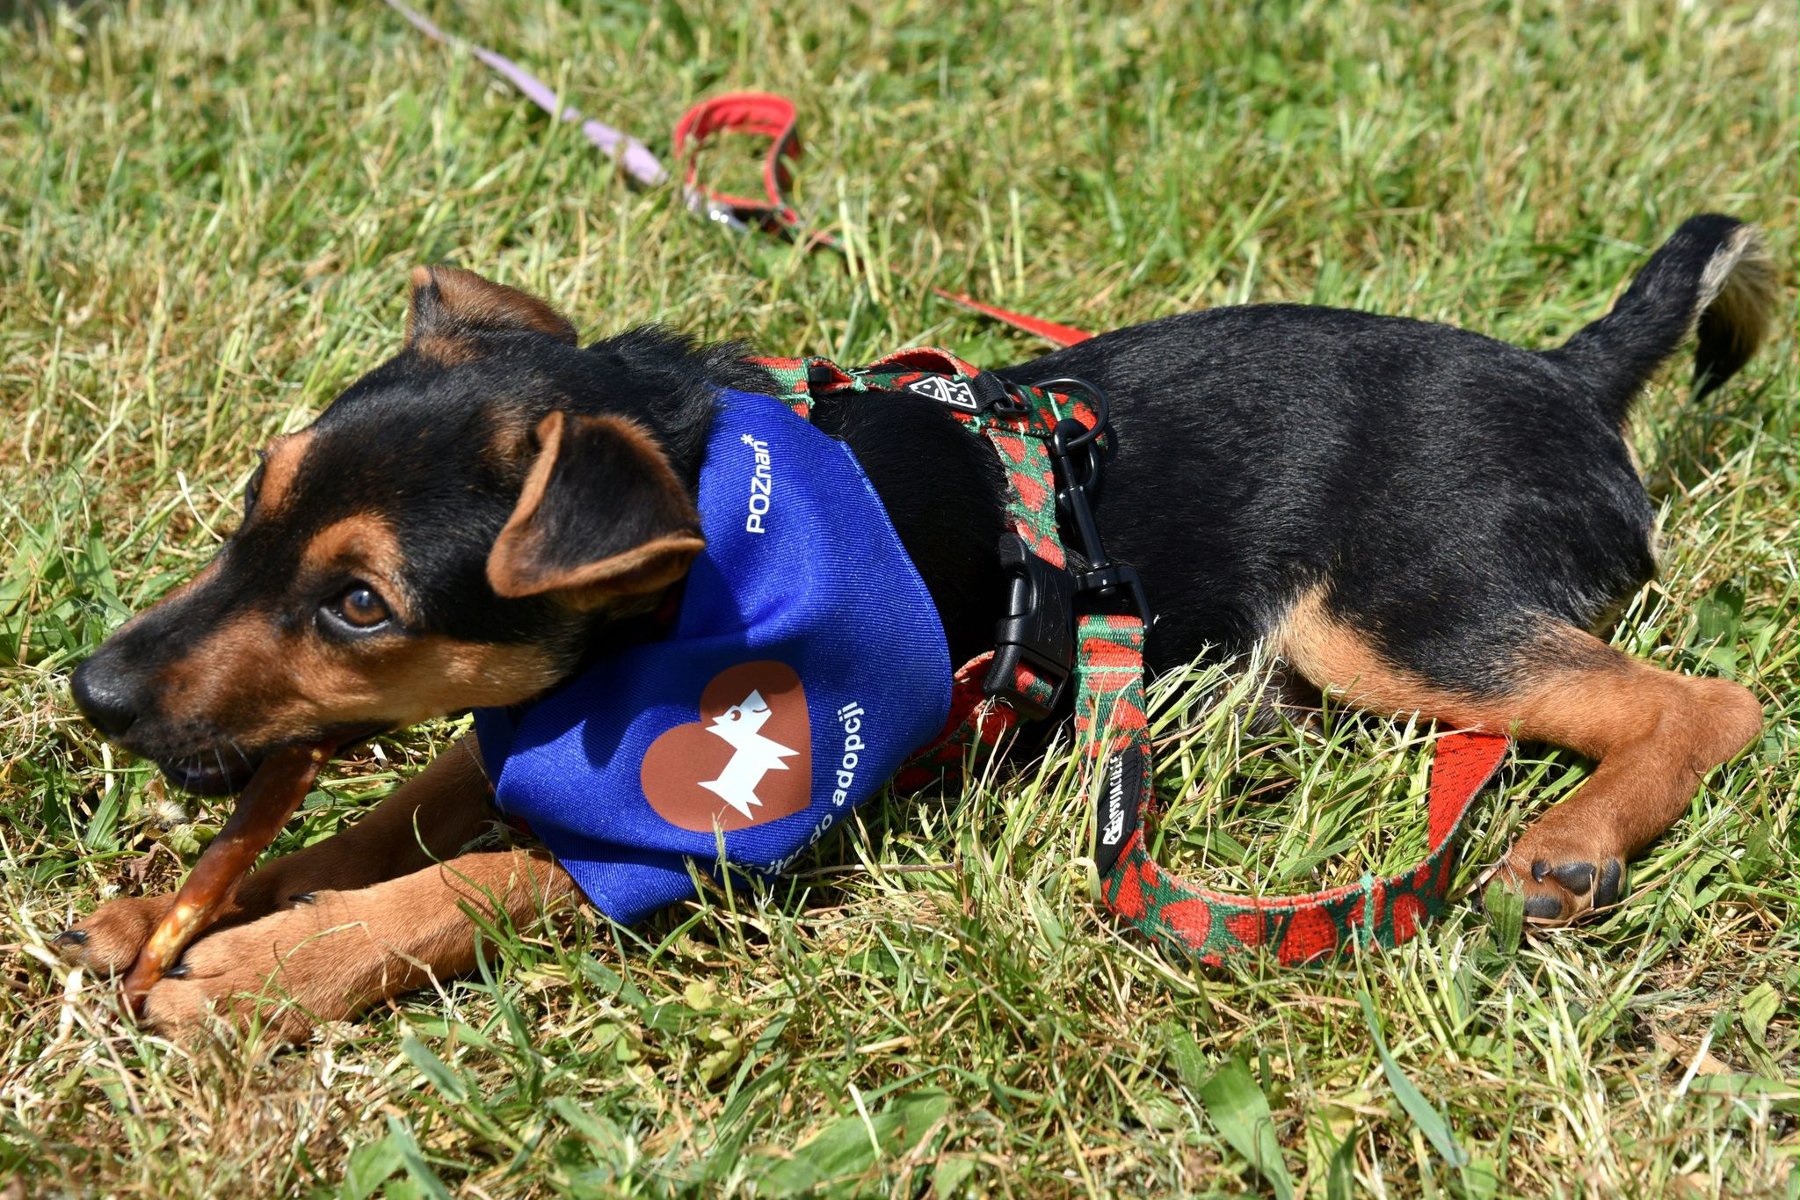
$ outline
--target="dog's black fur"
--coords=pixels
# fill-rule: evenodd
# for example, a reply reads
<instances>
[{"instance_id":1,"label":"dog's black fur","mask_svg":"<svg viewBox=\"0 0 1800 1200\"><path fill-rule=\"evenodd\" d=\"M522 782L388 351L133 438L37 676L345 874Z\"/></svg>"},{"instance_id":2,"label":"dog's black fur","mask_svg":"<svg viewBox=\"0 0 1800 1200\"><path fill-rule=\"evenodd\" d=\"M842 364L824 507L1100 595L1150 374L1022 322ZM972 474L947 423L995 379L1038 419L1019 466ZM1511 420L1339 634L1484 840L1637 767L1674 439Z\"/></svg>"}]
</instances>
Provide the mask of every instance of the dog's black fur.
<instances>
[{"instance_id":1,"label":"dog's black fur","mask_svg":"<svg viewBox=\"0 0 1800 1200\"><path fill-rule=\"evenodd\" d=\"M1019 382L1076 375L1110 394L1117 437L1098 513L1108 551L1138 568L1158 617L1148 645L1152 667L1167 670L1207 651L1237 654L1287 621L1304 596L1313 626L1354 641L1411 691L1369 691L1370 704L1501 713L1481 700L1522 696L1542 710L1546 676L1585 654L1602 673L1616 666L1601 642L1572 643L1565 633L1595 628L1653 574L1652 511L1620 428L1645 379L1697 328L1700 396L1741 367L1761 332L1768 277L1753 230L1721 215L1692 218L1656 253L1612 311L1557 349L1532 353L1474 333L1410 320L1280 304L1197 312L1111 333L1001 372ZM568 324L538 302L460 273L418 276L407 348L339 396L289 457L279 506L262 512L253 483L244 522L203 580L125 627L76 672L75 698L98 727L196 791L232 791L274 744L353 735L469 704L521 701L637 636L667 588L618 584L603 602L527 582L501 588L491 559L543 454L555 459L543 485L538 571L552 575L692 532L691 497L717 388L771 391L772 381L734 345L702 346L661 329L639 329L578 350ZM933 399L899 393L822 400L814 420L858 457L930 590L958 662L991 647L1004 590L994 551L1004 524L1002 472L992 453ZM380 691L406 653L429 643L446 664L477 647L488 670L514 647L531 662L480 691L452 682L386 710ZM345 614L374 594L355 548L318 563L308 556L323 528L375 519L397 544L378 623L361 625ZM364 684L374 699L337 712L326 692L280 681L219 691L201 676L305 660L298 675ZM1740 700L1710 698L1733 711L1727 743L1753 718ZM1562 740L1599 757L1613 741L1583 732ZM218 697L169 711L176 693Z\"/></svg>"}]
</instances>

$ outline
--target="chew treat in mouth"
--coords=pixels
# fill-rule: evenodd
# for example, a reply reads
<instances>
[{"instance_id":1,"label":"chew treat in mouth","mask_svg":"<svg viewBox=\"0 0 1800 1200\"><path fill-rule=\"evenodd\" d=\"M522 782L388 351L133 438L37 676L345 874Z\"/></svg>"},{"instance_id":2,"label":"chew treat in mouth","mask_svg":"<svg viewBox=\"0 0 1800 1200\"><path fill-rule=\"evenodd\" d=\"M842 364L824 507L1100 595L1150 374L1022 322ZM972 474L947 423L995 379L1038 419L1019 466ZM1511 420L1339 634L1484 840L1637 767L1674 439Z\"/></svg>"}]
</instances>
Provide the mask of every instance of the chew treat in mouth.
<instances>
[{"instance_id":1,"label":"chew treat in mouth","mask_svg":"<svg viewBox=\"0 0 1800 1200\"><path fill-rule=\"evenodd\" d=\"M173 905L151 935L123 979L124 994L135 1012L141 1005L144 997L188 946L209 927L229 902L262 851L268 847L301 803L330 753L330 747L315 744L289 747L276 751L258 768L223 828L204 851L178 892Z\"/></svg>"}]
</instances>

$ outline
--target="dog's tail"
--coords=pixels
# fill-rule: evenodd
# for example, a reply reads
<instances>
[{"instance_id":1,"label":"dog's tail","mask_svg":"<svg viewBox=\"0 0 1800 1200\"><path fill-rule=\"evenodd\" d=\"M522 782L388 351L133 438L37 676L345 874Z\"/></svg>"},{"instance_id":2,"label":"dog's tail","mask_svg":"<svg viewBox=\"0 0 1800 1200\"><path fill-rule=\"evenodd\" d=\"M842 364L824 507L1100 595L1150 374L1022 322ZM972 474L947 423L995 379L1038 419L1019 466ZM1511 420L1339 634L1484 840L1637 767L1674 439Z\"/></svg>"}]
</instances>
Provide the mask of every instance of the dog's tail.
<instances>
[{"instance_id":1,"label":"dog's tail","mask_svg":"<svg viewBox=\"0 0 1800 1200\"><path fill-rule=\"evenodd\" d=\"M1718 214L1693 216L1652 256L1608 315L1578 331L1560 350L1552 352L1588 376L1602 411L1615 424L1621 423L1649 376L1693 333L1698 333L1695 369L1695 396L1703 396L1724 383L1750 359L1768 328L1776 303L1775 265L1757 228Z\"/></svg>"}]
</instances>

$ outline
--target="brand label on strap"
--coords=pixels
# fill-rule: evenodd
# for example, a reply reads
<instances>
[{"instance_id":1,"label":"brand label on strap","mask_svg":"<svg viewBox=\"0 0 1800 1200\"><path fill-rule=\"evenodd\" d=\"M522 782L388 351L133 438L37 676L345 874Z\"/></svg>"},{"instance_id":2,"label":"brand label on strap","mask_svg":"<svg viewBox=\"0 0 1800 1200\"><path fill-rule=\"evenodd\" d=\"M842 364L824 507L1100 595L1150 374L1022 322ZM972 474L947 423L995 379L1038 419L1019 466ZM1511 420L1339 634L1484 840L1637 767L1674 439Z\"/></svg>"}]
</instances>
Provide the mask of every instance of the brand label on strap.
<instances>
[{"instance_id":1,"label":"brand label on strap","mask_svg":"<svg viewBox=\"0 0 1800 1200\"><path fill-rule=\"evenodd\" d=\"M1145 754L1140 746L1126 746L1109 755L1094 781L1091 807L1094 814L1094 858L1099 872L1104 875L1112 870L1122 849L1139 824L1139 804L1144 784Z\"/></svg>"},{"instance_id":2,"label":"brand label on strap","mask_svg":"<svg viewBox=\"0 0 1800 1200\"><path fill-rule=\"evenodd\" d=\"M931 375L908 384L906 389L927 396L956 409L973 413L981 411L982 406L978 400L969 380L944 376Z\"/></svg>"}]
</instances>

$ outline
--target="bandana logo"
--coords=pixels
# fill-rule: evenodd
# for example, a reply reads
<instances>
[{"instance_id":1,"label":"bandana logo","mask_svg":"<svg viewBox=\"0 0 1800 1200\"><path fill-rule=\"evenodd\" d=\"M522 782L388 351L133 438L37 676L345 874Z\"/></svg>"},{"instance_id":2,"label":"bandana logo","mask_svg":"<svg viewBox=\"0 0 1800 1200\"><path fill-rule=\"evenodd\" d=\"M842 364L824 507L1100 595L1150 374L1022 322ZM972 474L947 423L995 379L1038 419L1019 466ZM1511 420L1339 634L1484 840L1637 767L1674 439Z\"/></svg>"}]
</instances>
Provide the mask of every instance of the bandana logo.
<instances>
[{"instance_id":1,"label":"bandana logo","mask_svg":"<svg viewBox=\"0 0 1800 1200\"><path fill-rule=\"evenodd\" d=\"M763 803L754 790L770 770L789 770L783 759L794 756L798 751L779 743L760 732L773 713L759 691L753 689L744 699L713 718L706 730L732 746L732 756L719 779L701 782L700 786L716 793L746 818L755 819L754 809Z\"/></svg>"},{"instance_id":2,"label":"bandana logo","mask_svg":"<svg viewBox=\"0 0 1800 1200\"><path fill-rule=\"evenodd\" d=\"M696 832L728 831L767 823L808 809L811 797L810 723L804 690L798 675L784 663L759 660L726 669L709 681L699 698L699 720L667 730L653 742L639 772L643 792L656 812L673 825Z\"/></svg>"},{"instance_id":3,"label":"bandana logo","mask_svg":"<svg viewBox=\"0 0 1800 1200\"><path fill-rule=\"evenodd\" d=\"M765 533L765 521L771 506L773 477L771 456L767 442L746 433L741 436L741 442L752 451L754 460L750 483L750 489L745 526L745 532L759 535Z\"/></svg>"},{"instance_id":4,"label":"bandana logo","mask_svg":"<svg viewBox=\"0 0 1800 1200\"><path fill-rule=\"evenodd\" d=\"M928 376L907 385L908 390L930 397L951 407L969 412L979 412L980 406L968 380L941 376Z\"/></svg>"}]
</instances>

